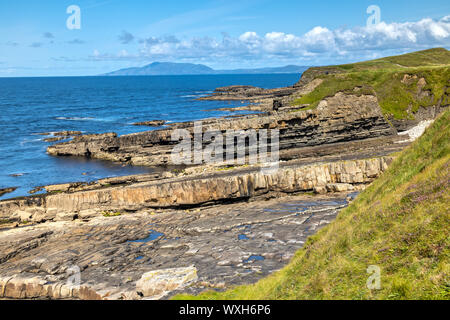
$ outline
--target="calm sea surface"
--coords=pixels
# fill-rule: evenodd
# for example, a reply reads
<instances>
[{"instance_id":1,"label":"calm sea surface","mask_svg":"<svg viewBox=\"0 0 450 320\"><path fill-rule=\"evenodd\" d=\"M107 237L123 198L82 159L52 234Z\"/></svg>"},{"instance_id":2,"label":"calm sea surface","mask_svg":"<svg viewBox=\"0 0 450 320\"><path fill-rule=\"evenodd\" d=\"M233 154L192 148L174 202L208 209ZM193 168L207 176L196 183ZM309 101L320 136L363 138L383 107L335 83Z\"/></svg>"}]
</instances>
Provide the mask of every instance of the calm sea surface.
<instances>
[{"instance_id":1,"label":"calm sea surface","mask_svg":"<svg viewBox=\"0 0 450 320\"><path fill-rule=\"evenodd\" d=\"M152 168L125 166L125 167L107 162L66 157L60 158L46 155L46 148L51 144L43 141L46 137L37 134L45 132L53 132L69 130L81 131L86 134L95 133L115 132L120 135L151 130L147 127L136 127L131 123L159 119L175 122L188 121L235 114L240 112L210 111L217 108L241 106L241 102L223 102L197 101L196 98L209 94L217 87L232 85L252 85L265 88L273 88L292 85L300 79L300 74L278 74L276 75L235 75L179 76L117 77L20 78L0 78L0 188L19 187L15 192L5 195L1 199L27 195L30 190L38 186L79 181L92 181L102 178L151 172Z\"/></svg>"}]
</instances>

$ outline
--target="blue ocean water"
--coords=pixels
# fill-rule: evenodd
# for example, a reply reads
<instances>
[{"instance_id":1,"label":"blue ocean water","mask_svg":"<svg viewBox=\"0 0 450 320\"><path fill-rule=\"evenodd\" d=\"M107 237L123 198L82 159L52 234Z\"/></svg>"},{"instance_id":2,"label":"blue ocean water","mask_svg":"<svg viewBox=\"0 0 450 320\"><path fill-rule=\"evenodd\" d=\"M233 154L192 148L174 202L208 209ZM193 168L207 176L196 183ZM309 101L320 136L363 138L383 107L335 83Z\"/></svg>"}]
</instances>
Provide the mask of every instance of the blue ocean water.
<instances>
[{"instance_id":1,"label":"blue ocean water","mask_svg":"<svg viewBox=\"0 0 450 320\"><path fill-rule=\"evenodd\" d=\"M70 130L81 131L86 134L95 133L115 132L120 135L151 130L151 128L133 126L131 123L158 119L176 122L189 121L240 113L211 110L217 108L241 106L241 102L196 101L196 98L209 94L217 87L232 85L252 85L265 88L274 88L292 85L300 79L300 74L277 74L275 75L224 75L121 77L75 77L53 78L0 78L0 188L19 187L15 192L4 195L1 199L27 195L29 191L38 186L70 182L85 182L97 180L102 178L152 172L152 168L124 166L102 161L67 157L53 157L46 154L46 148L52 144L42 141L46 138L38 133Z\"/></svg>"}]
</instances>

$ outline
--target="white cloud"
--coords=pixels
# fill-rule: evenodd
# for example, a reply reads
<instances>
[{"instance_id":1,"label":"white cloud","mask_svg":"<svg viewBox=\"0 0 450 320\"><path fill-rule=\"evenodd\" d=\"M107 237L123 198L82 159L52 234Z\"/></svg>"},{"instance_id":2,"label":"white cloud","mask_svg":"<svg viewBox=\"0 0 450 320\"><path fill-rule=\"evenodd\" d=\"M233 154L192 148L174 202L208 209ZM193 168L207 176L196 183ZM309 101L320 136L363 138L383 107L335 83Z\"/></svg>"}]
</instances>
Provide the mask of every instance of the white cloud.
<instances>
[{"instance_id":1,"label":"white cloud","mask_svg":"<svg viewBox=\"0 0 450 320\"><path fill-rule=\"evenodd\" d=\"M335 50L337 46L336 41L336 34L328 29L319 26L314 28L310 31L304 35L302 39L300 39L305 50L312 52L322 52L326 51Z\"/></svg>"},{"instance_id":2,"label":"white cloud","mask_svg":"<svg viewBox=\"0 0 450 320\"><path fill-rule=\"evenodd\" d=\"M439 38L441 39L446 38L449 36L449 32L442 27L441 25L433 24L432 24L430 28L430 30L432 34L435 38Z\"/></svg>"},{"instance_id":3,"label":"white cloud","mask_svg":"<svg viewBox=\"0 0 450 320\"><path fill-rule=\"evenodd\" d=\"M280 32L271 32L264 35L260 35L252 31L246 32L237 37L232 37L226 34L220 39L208 37L197 37L189 39L178 39L173 36L165 37L152 37L139 40L140 48L138 54L116 55L107 55L93 54L96 59L112 60L124 58L154 60L158 59L171 60L186 60L201 61L206 60L215 61L219 59L226 60L254 60L265 61L277 59L281 61L312 61L318 63L332 59L341 59L369 58L382 55L386 53L410 51L439 46L450 47L450 15L438 20L427 18L415 22L395 23L389 23L382 22L377 25L368 27L343 28L332 30L322 26L316 26L303 35L297 35Z\"/></svg>"},{"instance_id":4,"label":"white cloud","mask_svg":"<svg viewBox=\"0 0 450 320\"><path fill-rule=\"evenodd\" d=\"M256 32L246 32L240 36L239 39L241 41L244 43L257 43L261 40L259 36L258 36Z\"/></svg>"}]
</instances>

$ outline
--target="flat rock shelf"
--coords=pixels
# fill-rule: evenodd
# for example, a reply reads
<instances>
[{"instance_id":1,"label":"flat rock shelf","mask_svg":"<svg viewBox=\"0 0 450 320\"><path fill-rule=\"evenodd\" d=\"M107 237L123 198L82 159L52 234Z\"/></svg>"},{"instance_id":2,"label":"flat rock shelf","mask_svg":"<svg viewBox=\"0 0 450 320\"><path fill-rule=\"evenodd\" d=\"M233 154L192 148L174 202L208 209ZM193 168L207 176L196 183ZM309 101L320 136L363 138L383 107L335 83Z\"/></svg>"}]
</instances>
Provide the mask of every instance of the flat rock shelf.
<instances>
[{"instance_id":1,"label":"flat rock shelf","mask_svg":"<svg viewBox=\"0 0 450 320\"><path fill-rule=\"evenodd\" d=\"M177 292L198 293L207 289L222 290L234 285L253 283L286 265L297 250L303 246L307 238L332 221L341 209L346 207L354 194L338 194L323 196L292 196L264 201L239 203L188 210L166 210L158 212L144 211L128 215L98 217L86 222L53 222L5 230L0 235L0 298L56 299L167 299ZM165 271L163 285L158 284L150 296L145 296L137 289L137 284L143 275L152 271L160 277L161 270ZM190 282L171 287L167 284L180 277L179 271L166 273L177 268L187 268L191 274L197 273ZM68 270L75 267L80 270L80 290L67 289Z\"/></svg>"}]
</instances>

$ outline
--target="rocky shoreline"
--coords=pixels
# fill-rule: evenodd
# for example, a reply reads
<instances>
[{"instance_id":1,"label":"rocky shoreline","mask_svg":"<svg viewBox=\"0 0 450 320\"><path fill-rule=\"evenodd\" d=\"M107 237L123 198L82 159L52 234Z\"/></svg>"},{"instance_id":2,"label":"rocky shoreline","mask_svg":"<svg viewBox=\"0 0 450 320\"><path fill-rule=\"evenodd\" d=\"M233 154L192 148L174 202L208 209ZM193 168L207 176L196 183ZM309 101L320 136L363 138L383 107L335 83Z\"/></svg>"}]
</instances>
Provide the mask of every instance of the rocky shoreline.
<instances>
[{"instance_id":1,"label":"rocky shoreline","mask_svg":"<svg viewBox=\"0 0 450 320\"><path fill-rule=\"evenodd\" d=\"M224 134L229 130L280 130L280 156L283 161L286 153L292 154L295 150L299 156L303 152L303 148L328 145L335 143L359 141L380 137L386 137L397 138L397 132L385 119L377 105L376 97L370 96L362 96L338 94L325 100L318 109L303 111L296 107L262 114L242 116L231 119L209 119L202 122L203 132L210 131L216 131ZM194 139L194 123L172 124L170 128L127 135L118 137L115 133L76 136L73 140L51 146L46 150L50 155L59 156L79 156L118 162L126 164L150 166L158 166L171 165L171 152L178 141L172 141L173 130L180 129L188 130ZM205 138L203 147L208 146Z\"/></svg>"},{"instance_id":2,"label":"rocky shoreline","mask_svg":"<svg viewBox=\"0 0 450 320\"><path fill-rule=\"evenodd\" d=\"M197 133L193 122L171 124L163 129L120 136L115 133L84 135L76 131L53 136L71 140L50 146L47 151L50 155L87 157L134 165L155 166L162 169L157 173L105 179L90 183L72 183L42 187L46 194L0 201L0 299L165 299L178 292L197 293L206 289L222 290L234 285L254 282L284 266L311 234L331 222L358 192L364 189L387 169L397 153L407 147L441 111L440 104L431 112L419 112L416 120L390 121L383 115L376 96L359 92L358 88L349 93L340 92L320 101L317 108L291 103L294 99L311 92L323 82L309 72L293 87L267 90L248 86L235 86L217 89L211 96L202 99L251 101L259 114L203 120L201 133ZM224 134L230 130L279 131L280 164L276 171L264 171L266 164L234 165L200 163L192 166L174 167L170 155L177 142L171 139L176 129L184 129L191 138L212 131ZM135 125L161 126L164 121L150 121ZM81 284L75 286L66 282L79 276ZM208 147L209 142L203 142L202 148Z\"/></svg>"},{"instance_id":3,"label":"rocky shoreline","mask_svg":"<svg viewBox=\"0 0 450 320\"><path fill-rule=\"evenodd\" d=\"M8 193L14 192L17 188L18 187L10 187L8 188L4 188L0 189L0 196L2 196Z\"/></svg>"},{"instance_id":4,"label":"rocky shoreline","mask_svg":"<svg viewBox=\"0 0 450 320\"><path fill-rule=\"evenodd\" d=\"M167 298L178 292L197 293L206 289L223 289L235 284L252 283L276 270L282 268L303 244L307 237L333 220L339 210L348 204L347 195L336 196L290 196L283 199L232 204L189 210L166 210L155 212L145 211L108 217L100 216L87 221L69 222L54 222L7 230L0 233L0 297L12 299L22 298L33 299L133 299L149 298L154 299ZM75 289L67 286L68 270L72 265L80 268L81 285ZM157 270L163 275L162 280L155 277L149 280L152 287L139 282L146 273ZM195 277L172 286L166 282L176 280L180 272L185 276L195 272Z\"/></svg>"}]
</instances>

